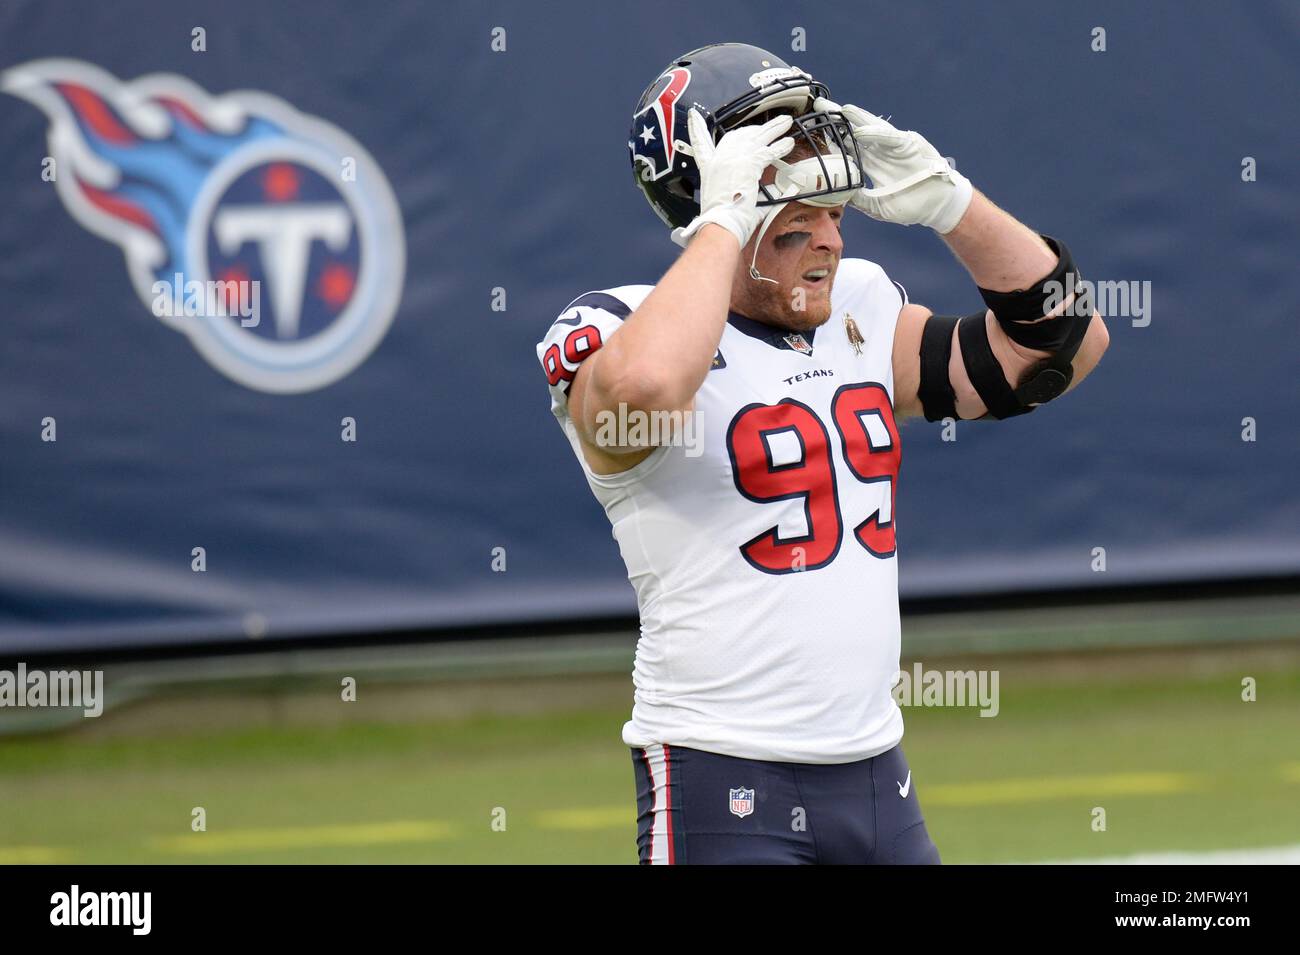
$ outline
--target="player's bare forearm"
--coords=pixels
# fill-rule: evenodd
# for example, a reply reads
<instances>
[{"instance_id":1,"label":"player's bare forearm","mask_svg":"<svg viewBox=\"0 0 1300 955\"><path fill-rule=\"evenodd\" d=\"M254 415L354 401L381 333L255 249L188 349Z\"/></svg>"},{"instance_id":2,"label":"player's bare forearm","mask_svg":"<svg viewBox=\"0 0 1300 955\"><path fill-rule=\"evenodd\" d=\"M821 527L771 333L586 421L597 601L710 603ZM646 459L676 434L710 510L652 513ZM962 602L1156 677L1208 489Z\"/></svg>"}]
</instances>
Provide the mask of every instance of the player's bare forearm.
<instances>
[{"instance_id":1,"label":"player's bare forearm","mask_svg":"<svg viewBox=\"0 0 1300 955\"><path fill-rule=\"evenodd\" d=\"M591 423L600 410L616 410L620 404L632 411L687 411L712 364L725 325L729 307L732 279L741 251L734 236L716 225L706 225L638 308L628 318L617 334L590 360L581 417Z\"/></svg>"},{"instance_id":2,"label":"player's bare forearm","mask_svg":"<svg viewBox=\"0 0 1300 955\"><path fill-rule=\"evenodd\" d=\"M1038 234L999 208L976 189L968 208L956 227L941 237L966 268L977 286L994 291L1007 292L1026 288L1047 276L1058 263L1057 256Z\"/></svg>"},{"instance_id":3,"label":"player's bare forearm","mask_svg":"<svg viewBox=\"0 0 1300 955\"><path fill-rule=\"evenodd\" d=\"M968 209L956 228L941 237L966 268L977 286L994 291L1008 292L1027 288L1044 279L1058 265L1058 257L1037 233L998 207L977 189ZM1012 340L990 312L985 317L990 345L1011 386L1015 387L1028 370L1050 355L1047 351L1028 348ZM1070 388L1075 388L1097 365L1108 344L1108 334L1100 315L1094 312L1082 345L1072 361L1074 373ZM987 410L968 375L960 353L960 344L954 331L953 353L950 363L950 378L957 396L957 410L963 418L981 417ZM1044 319L1059 315L1073 304L1074 298L1072 294Z\"/></svg>"},{"instance_id":4,"label":"player's bare forearm","mask_svg":"<svg viewBox=\"0 0 1300 955\"><path fill-rule=\"evenodd\" d=\"M1059 265L1057 253L1036 233L976 191L968 208L954 229L940 236L966 268L977 287L996 292L1012 292L1030 288L1044 281ZM895 369L900 388L896 411L905 417L923 413L916 387L919 381L919 349L923 328L930 315L929 310L910 304L900 314L895 343ZM1015 389L1051 352L1026 347L1012 339L990 310L983 313L989 347L1009 386ZM948 371L958 417L965 419L984 417L988 410L971 379L957 328L953 327ZM1094 312L1077 352L1070 363L1074 372L1068 391L1076 387L1097 366L1109 343L1108 333L1099 314ZM1053 310L1044 316L1043 321L1062 315L1075 301L1071 293Z\"/></svg>"}]
</instances>

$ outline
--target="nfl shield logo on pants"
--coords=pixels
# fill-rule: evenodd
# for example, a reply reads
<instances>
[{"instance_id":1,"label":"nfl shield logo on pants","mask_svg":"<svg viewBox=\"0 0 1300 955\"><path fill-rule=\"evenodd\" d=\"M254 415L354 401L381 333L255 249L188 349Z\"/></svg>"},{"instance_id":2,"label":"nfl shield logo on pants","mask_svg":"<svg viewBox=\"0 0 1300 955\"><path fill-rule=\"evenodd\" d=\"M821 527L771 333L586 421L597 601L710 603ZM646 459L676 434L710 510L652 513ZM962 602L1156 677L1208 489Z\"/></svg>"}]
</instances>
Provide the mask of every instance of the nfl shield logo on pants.
<instances>
[{"instance_id":1,"label":"nfl shield logo on pants","mask_svg":"<svg viewBox=\"0 0 1300 955\"><path fill-rule=\"evenodd\" d=\"M754 789L734 788L729 790L730 808L731 813L742 818L752 813L754 808Z\"/></svg>"}]
</instances>

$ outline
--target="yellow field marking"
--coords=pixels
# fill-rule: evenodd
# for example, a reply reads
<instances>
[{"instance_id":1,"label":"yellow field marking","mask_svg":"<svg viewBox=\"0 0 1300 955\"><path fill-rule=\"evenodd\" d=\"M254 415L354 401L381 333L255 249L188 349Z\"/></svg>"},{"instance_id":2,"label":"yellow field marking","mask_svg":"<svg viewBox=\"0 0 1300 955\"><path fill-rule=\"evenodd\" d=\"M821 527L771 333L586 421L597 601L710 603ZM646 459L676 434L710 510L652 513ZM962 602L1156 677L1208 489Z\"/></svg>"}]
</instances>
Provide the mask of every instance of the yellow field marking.
<instances>
[{"instance_id":1,"label":"yellow field marking","mask_svg":"<svg viewBox=\"0 0 1300 955\"><path fill-rule=\"evenodd\" d=\"M635 808L631 804L614 806L586 807L578 809L552 810L542 812L537 815L538 827L545 829L578 830L588 830L614 828L629 828L635 824Z\"/></svg>"},{"instance_id":2,"label":"yellow field marking","mask_svg":"<svg viewBox=\"0 0 1300 955\"><path fill-rule=\"evenodd\" d=\"M1195 852L1149 852L1117 857L1089 857L1058 860L1035 861L1029 864L1062 865L1246 865L1300 865L1300 845L1291 845L1245 849L1223 850Z\"/></svg>"},{"instance_id":3,"label":"yellow field marking","mask_svg":"<svg viewBox=\"0 0 1300 955\"><path fill-rule=\"evenodd\" d=\"M923 806L958 806L962 807L1020 803L1079 797L1093 798L1128 795L1159 795L1186 791L1195 787L1196 777L1189 774L1153 772L1007 779L983 782L936 784L922 788L921 795Z\"/></svg>"},{"instance_id":4,"label":"yellow field marking","mask_svg":"<svg viewBox=\"0 0 1300 955\"><path fill-rule=\"evenodd\" d=\"M62 848L39 846L14 846L10 847L0 847L0 865L46 864L66 861L71 858L72 854L69 850Z\"/></svg>"},{"instance_id":5,"label":"yellow field marking","mask_svg":"<svg viewBox=\"0 0 1300 955\"><path fill-rule=\"evenodd\" d=\"M198 855L266 850L377 845L436 841L452 837L457 831L452 824L435 820L409 820L378 823L304 827L264 828L206 832L148 840L149 847L167 853ZM925 806L967 807L1022 803L1081 797L1092 798L1132 795L1161 795L1195 790L1200 780L1190 773L1150 773L1015 778L981 782L931 784L924 787L921 797ZM630 827L635 819L635 807L623 804L542 811L535 816L539 829L582 831ZM57 863L72 860L77 853L66 847L32 846L0 846L0 865ZM1278 765L1280 776L1290 782L1300 782L1300 761Z\"/></svg>"},{"instance_id":6,"label":"yellow field marking","mask_svg":"<svg viewBox=\"0 0 1300 955\"><path fill-rule=\"evenodd\" d=\"M149 841L151 848L170 853L203 855L250 851L330 847L346 847L434 841L449 837L455 829L450 824L438 821L394 821L393 822L303 827L240 829L225 831L198 832L178 837L156 838Z\"/></svg>"}]
</instances>

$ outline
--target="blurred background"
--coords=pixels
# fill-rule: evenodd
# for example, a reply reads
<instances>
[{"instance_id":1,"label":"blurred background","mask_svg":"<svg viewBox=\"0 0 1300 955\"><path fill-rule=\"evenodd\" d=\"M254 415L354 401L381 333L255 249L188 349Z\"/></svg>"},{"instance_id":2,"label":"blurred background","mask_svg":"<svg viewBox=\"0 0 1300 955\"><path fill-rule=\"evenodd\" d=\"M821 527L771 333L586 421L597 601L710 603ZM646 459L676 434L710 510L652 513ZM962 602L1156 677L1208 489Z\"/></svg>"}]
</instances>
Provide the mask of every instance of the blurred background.
<instances>
[{"instance_id":1,"label":"blurred background","mask_svg":"<svg viewBox=\"0 0 1300 955\"><path fill-rule=\"evenodd\" d=\"M1070 399L1008 423L908 424L898 500L904 667L998 670L1000 713L909 707L905 744L933 836L949 863L1150 858L1300 861L1300 524L1297 338L1300 117L1295 102L1300 14L1294 4L1094 3L1053 10L1028 1L959 10L948 4L659 3L642 9L508 3L83 4L11 0L0 9L0 283L7 309L0 372L0 667L102 671L105 713L0 705L0 862L635 862L634 781L619 731L630 710L636 603L606 521L552 417L533 345L568 302L584 291L657 280L678 251L633 185L625 143L636 98L672 58L711 41L751 42L816 75L834 95L924 133L979 189L1032 227L1067 240L1086 278L1115 284L1100 303L1112 340L1104 363ZM979 306L969 278L932 234L849 217L845 254L877 261L920 303L956 315ZM259 321L178 315L184 297L154 284L260 281Z\"/></svg>"}]
</instances>

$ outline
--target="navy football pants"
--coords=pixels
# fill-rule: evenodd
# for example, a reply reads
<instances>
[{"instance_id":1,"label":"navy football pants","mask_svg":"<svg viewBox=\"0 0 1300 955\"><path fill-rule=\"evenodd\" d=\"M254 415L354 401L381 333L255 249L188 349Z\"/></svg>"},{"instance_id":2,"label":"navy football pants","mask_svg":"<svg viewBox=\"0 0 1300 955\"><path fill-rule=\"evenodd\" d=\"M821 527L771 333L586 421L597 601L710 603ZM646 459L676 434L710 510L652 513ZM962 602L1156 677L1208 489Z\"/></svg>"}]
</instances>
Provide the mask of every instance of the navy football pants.
<instances>
[{"instance_id":1,"label":"navy football pants","mask_svg":"<svg viewBox=\"0 0 1300 955\"><path fill-rule=\"evenodd\" d=\"M643 864L938 864L940 856L928 833L901 745L872 758L844 764L808 764L745 759L664 744L632 749L637 791L639 856Z\"/></svg>"}]
</instances>

